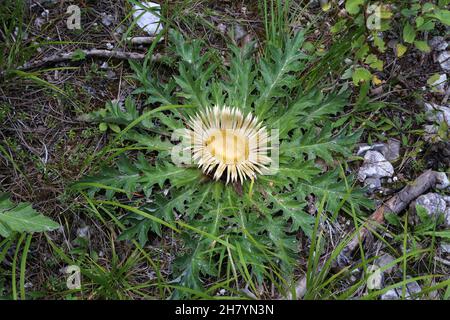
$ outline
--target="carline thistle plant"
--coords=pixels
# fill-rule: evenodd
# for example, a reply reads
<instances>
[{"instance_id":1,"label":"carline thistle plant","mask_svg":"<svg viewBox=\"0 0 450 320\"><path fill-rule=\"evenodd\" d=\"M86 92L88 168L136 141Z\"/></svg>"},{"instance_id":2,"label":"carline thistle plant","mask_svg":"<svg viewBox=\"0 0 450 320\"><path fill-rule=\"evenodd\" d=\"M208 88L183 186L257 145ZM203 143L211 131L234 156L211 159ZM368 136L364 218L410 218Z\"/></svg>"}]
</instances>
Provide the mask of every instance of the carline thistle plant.
<instances>
[{"instance_id":1,"label":"carline thistle plant","mask_svg":"<svg viewBox=\"0 0 450 320\"><path fill-rule=\"evenodd\" d=\"M96 202L106 198L125 228L118 240L137 240L144 246L152 234L164 240L167 228L180 231L174 235L181 243L173 253L176 257L166 280L176 284L177 289L172 292L174 298L186 298L197 292L212 294L208 288L220 281L233 292L245 282L253 294L258 295L257 285L274 284L281 293L292 283L299 253L303 250L301 238L312 237L315 216L308 212L306 198L312 195L317 203L322 203L327 216L334 217L340 212L356 213L369 204L362 191L355 189L353 176L346 175L346 161L340 161L349 156L361 132L349 132L340 116L347 102L347 93L342 92L325 95L318 89L305 92L300 84L299 75L314 58L301 51L305 35L299 31L293 38L285 38L282 48L268 44L262 57L256 58L252 43L242 48L232 47L229 66L222 64L221 57L211 50L205 50L201 40L186 41L180 33L171 30L170 42L175 58L175 75L168 80L162 80L155 68L129 61L135 78L140 85L134 92L148 109L140 113L133 98L128 97L122 107L118 102L107 103L106 108L88 115L89 119L107 124L118 133L123 149L110 156L111 161L97 175L85 178L74 187L87 190L87 195ZM194 160L180 161L173 157L174 149ZM171 142L172 135L181 140Z\"/></svg>"}]
</instances>

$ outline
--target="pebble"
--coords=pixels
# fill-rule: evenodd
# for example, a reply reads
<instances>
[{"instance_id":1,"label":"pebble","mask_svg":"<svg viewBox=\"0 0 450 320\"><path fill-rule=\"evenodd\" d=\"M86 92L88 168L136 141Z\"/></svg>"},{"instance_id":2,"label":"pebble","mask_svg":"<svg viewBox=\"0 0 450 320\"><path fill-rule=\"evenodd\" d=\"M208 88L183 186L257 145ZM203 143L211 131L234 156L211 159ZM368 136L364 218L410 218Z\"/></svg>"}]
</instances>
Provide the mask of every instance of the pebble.
<instances>
[{"instance_id":1,"label":"pebble","mask_svg":"<svg viewBox=\"0 0 450 320\"><path fill-rule=\"evenodd\" d=\"M154 14L160 12L160 5L156 3L152 2L142 2L140 6L136 4L133 7L133 16L138 26L148 33L150 36L154 36L163 29L163 26L158 15ZM155 13L151 11L142 9L142 6L149 8L154 8L154 9Z\"/></svg>"},{"instance_id":2,"label":"pebble","mask_svg":"<svg viewBox=\"0 0 450 320\"><path fill-rule=\"evenodd\" d=\"M405 299L410 300L411 300L411 297L421 292L421 288L418 283L416 281L406 284L405 296ZM401 299L402 295L402 287L391 289L385 293L381 296L381 300L397 300Z\"/></svg>"},{"instance_id":3,"label":"pebble","mask_svg":"<svg viewBox=\"0 0 450 320\"><path fill-rule=\"evenodd\" d=\"M439 93L444 94L445 94L446 90L447 80L447 75L445 74L440 74L438 79L434 82L430 84L433 89Z\"/></svg>"},{"instance_id":4,"label":"pebble","mask_svg":"<svg viewBox=\"0 0 450 320\"><path fill-rule=\"evenodd\" d=\"M441 67L444 71L449 72L450 70L450 51L444 51L439 54L437 59L440 64Z\"/></svg>"},{"instance_id":5,"label":"pebble","mask_svg":"<svg viewBox=\"0 0 450 320\"><path fill-rule=\"evenodd\" d=\"M381 180L378 178L367 178L364 182L364 186L368 188L370 193L372 193L377 190L381 188Z\"/></svg>"},{"instance_id":6,"label":"pebble","mask_svg":"<svg viewBox=\"0 0 450 320\"><path fill-rule=\"evenodd\" d=\"M383 272L389 274L396 268L396 264L392 264L390 267L386 268L383 268L386 266L391 264L395 259L394 257L389 254L385 253L386 254L383 254L374 261L374 263L382 269L383 269Z\"/></svg>"},{"instance_id":7,"label":"pebble","mask_svg":"<svg viewBox=\"0 0 450 320\"><path fill-rule=\"evenodd\" d=\"M450 127L450 107L448 106L442 106L432 103L424 103L426 115L428 121L433 122L441 123L445 120Z\"/></svg>"},{"instance_id":8,"label":"pebble","mask_svg":"<svg viewBox=\"0 0 450 320\"><path fill-rule=\"evenodd\" d=\"M245 37L246 33L245 29L240 25L238 24L234 26L234 35L235 41L239 41L241 39Z\"/></svg>"},{"instance_id":9,"label":"pebble","mask_svg":"<svg viewBox=\"0 0 450 320\"><path fill-rule=\"evenodd\" d=\"M448 201L448 197L435 193L430 193L423 195L419 196L411 205L414 212L416 203L425 208L429 216L435 216L439 214L443 214L444 218L443 225L450 228L450 201Z\"/></svg>"},{"instance_id":10,"label":"pebble","mask_svg":"<svg viewBox=\"0 0 450 320\"><path fill-rule=\"evenodd\" d=\"M427 193L429 194L422 195L417 198L415 202L415 204L420 205L425 208L429 216L432 216L443 213L446 211L447 206L445 201L442 197L442 196L436 193Z\"/></svg>"},{"instance_id":11,"label":"pebble","mask_svg":"<svg viewBox=\"0 0 450 320\"><path fill-rule=\"evenodd\" d=\"M103 13L101 14L102 18L102 24L106 26L107 27L109 27L114 21L114 17L110 14Z\"/></svg>"},{"instance_id":12,"label":"pebble","mask_svg":"<svg viewBox=\"0 0 450 320\"><path fill-rule=\"evenodd\" d=\"M360 146L357 152L358 157L359 156L363 156L365 155L367 151L377 151L381 153L385 158L386 160L391 161L398 159L400 155L400 150L401 144L399 140L391 138L392 139L389 139L387 143L377 143L370 145L368 145L364 144Z\"/></svg>"},{"instance_id":13,"label":"pebble","mask_svg":"<svg viewBox=\"0 0 450 320\"><path fill-rule=\"evenodd\" d=\"M219 31L221 34L225 34L227 29L227 26L225 24L221 23L219 23L217 27Z\"/></svg>"},{"instance_id":14,"label":"pebble","mask_svg":"<svg viewBox=\"0 0 450 320\"><path fill-rule=\"evenodd\" d=\"M77 235L77 237L84 238L89 238L89 232L90 228L89 226L85 226L87 227L78 228L76 233Z\"/></svg>"},{"instance_id":15,"label":"pebble","mask_svg":"<svg viewBox=\"0 0 450 320\"><path fill-rule=\"evenodd\" d=\"M399 158L400 156L400 148L401 144L399 140L395 139L389 139L386 145L385 143L381 151L387 161L393 161Z\"/></svg>"},{"instance_id":16,"label":"pebble","mask_svg":"<svg viewBox=\"0 0 450 320\"><path fill-rule=\"evenodd\" d=\"M112 79L116 77L116 73L113 70L109 69L106 73L106 78L108 79Z\"/></svg>"},{"instance_id":17,"label":"pebble","mask_svg":"<svg viewBox=\"0 0 450 320\"><path fill-rule=\"evenodd\" d=\"M442 243L440 244L440 248L442 252L442 253L446 254L450 254L450 243Z\"/></svg>"},{"instance_id":18,"label":"pebble","mask_svg":"<svg viewBox=\"0 0 450 320\"><path fill-rule=\"evenodd\" d=\"M387 161L381 153L377 151L368 151L364 157L364 162L358 173L358 179L362 182L368 178L375 178L392 177L394 173L394 169L391 163Z\"/></svg>"},{"instance_id":19,"label":"pebble","mask_svg":"<svg viewBox=\"0 0 450 320\"><path fill-rule=\"evenodd\" d=\"M37 17L34 22L34 26L38 29L40 30L45 23L46 22L45 19L41 18L42 17Z\"/></svg>"},{"instance_id":20,"label":"pebble","mask_svg":"<svg viewBox=\"0 0 450 320\"><path fill-rule=\"evenodd\" d=\"M448 42L446 42L444 37L440 36L434 36L429 42L430 47L434 50L437 51L442 51L446 50L448 46Z\"/></svg>"}]
</instances>

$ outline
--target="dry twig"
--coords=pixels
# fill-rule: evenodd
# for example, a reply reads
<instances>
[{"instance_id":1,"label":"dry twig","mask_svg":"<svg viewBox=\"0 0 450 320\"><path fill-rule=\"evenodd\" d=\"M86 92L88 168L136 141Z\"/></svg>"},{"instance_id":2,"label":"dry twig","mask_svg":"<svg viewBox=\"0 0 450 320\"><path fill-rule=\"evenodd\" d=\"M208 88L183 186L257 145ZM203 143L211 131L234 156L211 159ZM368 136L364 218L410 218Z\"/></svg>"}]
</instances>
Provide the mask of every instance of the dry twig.
<instances>
[{"instance_id":1,"label":"dry twig","mask_svg":"<svg viewBox=\"0 0 450 320\"><path fill-rule=\"evenodd\" d=\"M125 60L143 60L147 54L143 53L133 52L128 52L116 50L94 49L90 49L88 50L80 50L55 54L47 57L30 62L25 63L24 65L17 68L17 70L25 71L27 70L36 69L46 65L58 63L67 61L71 61L77 55L81 53L86 57L105 58L111 58ZM152 61L158 61L162 58L160 54L154 54L152 57Z\"/></svg>"},{"instance_id":2,"label":"dry twig","mask_svg":"<svg viewBox=\"0 0 450 320\"><path fill-rule=\"evenodd\" d=\"M83 50L75 51L64 53L57 54L35 61L31 63L26 63L22 68L22 70L27 69L33 69L39 67L43 65L55 63L72 60L80 51L87 57L106 58L111 58L125 60L140 60L144 59L146 55L143 53L131 52L127 52L116 50L94 49L90 49L88 50ZM157 54L152 57L152 60L159 60L161 56Z\"/></svg>"}]
</instances>

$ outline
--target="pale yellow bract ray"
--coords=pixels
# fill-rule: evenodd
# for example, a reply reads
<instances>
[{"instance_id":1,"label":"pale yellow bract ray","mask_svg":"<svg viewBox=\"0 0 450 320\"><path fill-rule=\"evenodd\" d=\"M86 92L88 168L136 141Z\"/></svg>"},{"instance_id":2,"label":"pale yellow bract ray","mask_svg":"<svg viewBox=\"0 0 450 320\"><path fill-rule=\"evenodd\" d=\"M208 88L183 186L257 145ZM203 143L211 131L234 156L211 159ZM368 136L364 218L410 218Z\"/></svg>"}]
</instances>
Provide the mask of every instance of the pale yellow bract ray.
<instances>
[{"instance_id":1,"label":"pale yellow bract ray","mask_svg":"<svg viewBox=\"0 0 450 320\"><path fill-rule=\"evenodd\" d=\"M249 113L245 118L242 112L235 108L214 106L216 107L206 109L187 121L189 129L186 130L185 138L189 144L189 149L191 150L194 161L205 174L213 174L214 179L219 180L226 170L226 184L230 181L234 182L239 178L242 184L246 178L253 180L257 174L261 174L267 171L267 166L271 160L267 154L269 149L268 144L268 134L266 129L256 117Z\"/></svg>"}]
</instances>

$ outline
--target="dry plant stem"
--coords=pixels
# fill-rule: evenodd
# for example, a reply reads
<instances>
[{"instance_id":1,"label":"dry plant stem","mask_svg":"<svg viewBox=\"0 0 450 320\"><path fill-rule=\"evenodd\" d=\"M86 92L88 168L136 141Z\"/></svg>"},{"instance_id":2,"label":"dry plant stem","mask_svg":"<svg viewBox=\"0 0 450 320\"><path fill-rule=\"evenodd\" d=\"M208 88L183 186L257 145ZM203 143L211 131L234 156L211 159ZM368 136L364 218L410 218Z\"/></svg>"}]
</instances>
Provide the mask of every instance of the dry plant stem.
<instances>
[{"instance_id":1,"label":"dry plant stem","mask_svg":"<svg viewBox=\"0 0 450 320\"><path fill-rule=\"evenodd\" d=\"M66 61L70 61L74 56L78 55L80 51L87 57L106 58L111 58L125 60L143 60L147 56L143 53L131 52L127 52L116 50L92 49L87 50L81 50L63 53L56 54L28 63L26 63L17 69L23 71L38 68L48 64L52 64ZM152 58L153 62L154 61L160 60L161 56L159 54L155 54Z\"/></svg>"},{"instance_id":2,"label":"dry plant stem","mask_svg":"<svg viewBox=\"0 0 450 320\"><path fill-rule=\"evenodd\" d=\"M339 270L349 265L351 260L351 256L358 247L360 242L363 242L370 233L369 227L376 227L377 224L383 224L385 213L399 214L402 211L415 199L424 193L429 189L444 183L443 181L446 179L445 173L428 170L417 178L413 183L407 186L380 206L376 210L368 219L366 227L361 227L359 232L346 246L339 255L333 266L335 270Z\"/></svg>"}]
</instances>

